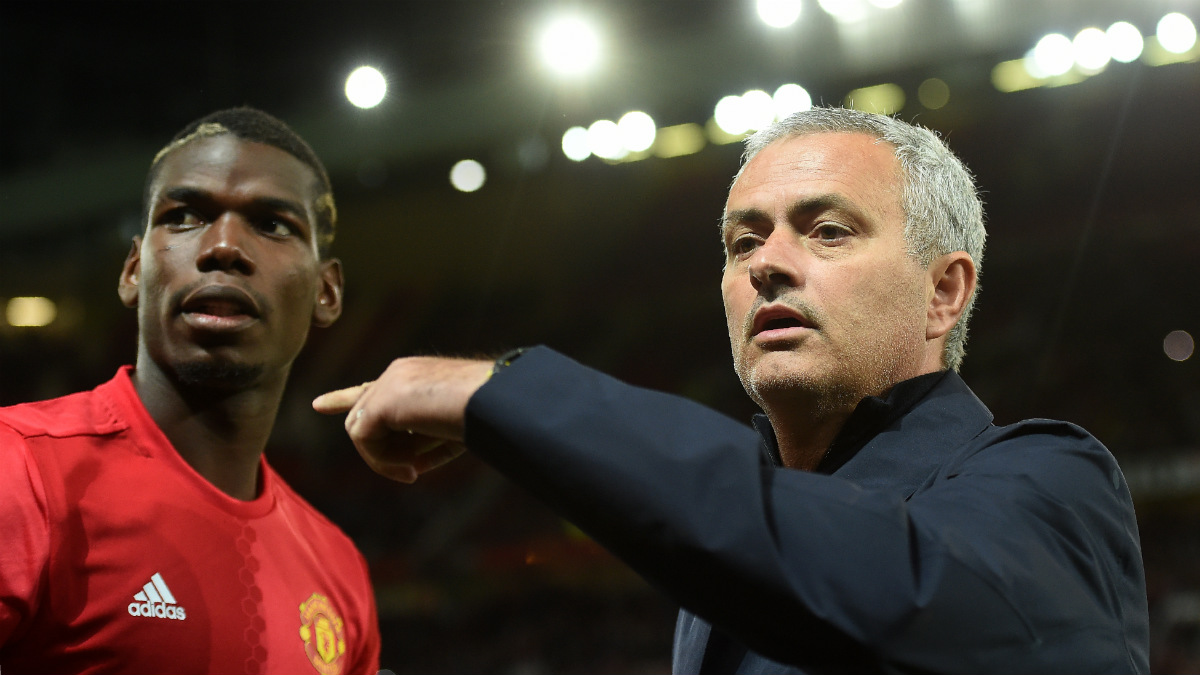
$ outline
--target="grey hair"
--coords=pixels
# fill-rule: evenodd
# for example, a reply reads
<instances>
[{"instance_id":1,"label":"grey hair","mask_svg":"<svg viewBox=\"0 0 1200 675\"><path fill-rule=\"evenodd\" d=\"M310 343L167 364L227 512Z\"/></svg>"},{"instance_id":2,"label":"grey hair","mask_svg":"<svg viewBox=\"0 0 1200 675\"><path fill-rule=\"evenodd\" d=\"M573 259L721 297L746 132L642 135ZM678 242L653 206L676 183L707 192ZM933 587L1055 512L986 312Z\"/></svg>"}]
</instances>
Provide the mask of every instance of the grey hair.
<instances>
[{"instance_id":1,"label":"grey hair","mask_svg":"<svg viewBox=\"0 0 1200 675\"><path fill-rule=\"evenodd\" d=\"M754 134L747 139L736 181L750 161L762 150L776 141L819 133L862 133L891 144L901 168L903 183L902 205L905 215L904 235L909 255L926 267L937 257L955 251L965 251L973 259L977 277L981 268L986 237L982 203L972 174L937 134L930 130L888 116L835 107L816 107L793 115ZM948 336L943 353L943 366L958 371L965 352L968 323L978 291L978 286Z\"/></svg>"}]
</instances>

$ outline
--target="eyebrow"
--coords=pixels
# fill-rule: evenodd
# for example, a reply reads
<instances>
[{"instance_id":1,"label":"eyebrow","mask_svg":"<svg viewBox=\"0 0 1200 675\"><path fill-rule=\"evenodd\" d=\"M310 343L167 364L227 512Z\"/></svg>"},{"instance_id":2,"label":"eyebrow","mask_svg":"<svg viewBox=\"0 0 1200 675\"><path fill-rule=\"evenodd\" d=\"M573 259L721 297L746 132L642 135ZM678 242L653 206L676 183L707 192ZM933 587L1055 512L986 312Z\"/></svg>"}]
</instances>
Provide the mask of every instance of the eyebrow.
<instances>
[{"instance_id":1,"label":"eyebrow","mask_svg":"<svg viewBox=\"0 0 1200 675\"><path fill-rule=\"evenodd\" d=\"M287 213L307 224L309 223L307 210L300 204L292 200L273 197L258 197L252 200L252 204L258 209L265 211ZM215 201L211 192L197 188L184 186L170 187L164 191L164 196L171 200L186 203L202 203Z\"/></svg>"},{"instance_id":2,"label":"eyebrow","mask_svg":"<svg viewBox=\"0 0 1200 675\"><path fill-rule=\"evenodd\" d=\"M850 200L836 193L829 193L800 200L790 205L787 209L787 219L791 221L816 213L833 210L846 212L857 217L860 213L859 208ZM752 207L744 209L737 209L724 215L720 223L722 231L738 223L770 223L772 219L769 213L761 209Z\"/></svg>"}]
</instances>

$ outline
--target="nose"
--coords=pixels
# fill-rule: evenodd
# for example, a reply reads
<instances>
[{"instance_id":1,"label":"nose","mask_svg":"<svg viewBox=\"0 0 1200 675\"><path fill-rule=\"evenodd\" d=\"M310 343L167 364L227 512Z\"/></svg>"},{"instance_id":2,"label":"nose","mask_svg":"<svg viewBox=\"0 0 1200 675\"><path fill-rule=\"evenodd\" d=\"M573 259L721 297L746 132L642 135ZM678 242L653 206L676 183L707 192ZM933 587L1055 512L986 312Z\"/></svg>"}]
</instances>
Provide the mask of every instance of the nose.
<instances>
[{"instance_id":1,"label":"nose","mask_svg":"<svg viewBox=\"0 0 1200 675\"><path fill-rule=\"evenodd\" d=\"M799 265L794 254L783 240L781 235L778 231L771 234L754 252L748 262L748 271L753 287L760 292L781 286L795 286L799 284Z\"/></svg>"},{"instance_id":2,"label":"nose","mask_svg":"<svg viewBox=\"0 0 1200 675\"><path fill-rule=\"evenodd\" d=\"M236 272L247 275L255 273L256 265L250 253L252 230L252 225L235 214L225 213L206 227L203 234L196 261L197 267L201 272L216 271Z\"/></svg>"}]
</instances>

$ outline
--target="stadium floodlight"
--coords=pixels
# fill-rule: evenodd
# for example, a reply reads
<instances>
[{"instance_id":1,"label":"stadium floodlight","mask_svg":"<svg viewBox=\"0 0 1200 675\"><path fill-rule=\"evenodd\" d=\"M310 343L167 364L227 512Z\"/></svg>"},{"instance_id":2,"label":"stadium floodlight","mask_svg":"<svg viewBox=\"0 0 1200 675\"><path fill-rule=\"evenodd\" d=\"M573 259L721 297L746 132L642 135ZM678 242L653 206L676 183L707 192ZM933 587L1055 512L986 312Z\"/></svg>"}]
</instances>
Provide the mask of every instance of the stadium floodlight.
<instances>
[{"instance_id":1,"label":"stadium floodlight","mask_svg":"<svg viewBox=\"0 0 1200 675\"><path fill-rule=\"evenodd\" d=\"M1072 51L1075 63L1081 70L1087 73L1097 73L1104 69L1111 59L1111 52L1110 41L1106 33L1097 28L1089 27L1080 31L1072 41Z\"/></svg>"},{"instance_id":2,"label":"stadium floodlight","mask_svg":"<svg viewBox=\"0 0 1200 675\"><path fill-rule=\"evenodd\" d=\"M648 149L653 145L656 135L656 125L653 119L647 113L639 111L632 111L622 116L617 122L618 134L622 145L631 152L640 152Z\"/></svg>"},{"instance_id":3,"label":"stadium floodlight","mask_svg":"<svg viewBox=\"0 0 1200 675\"><path fill-rule=\"evenodd\" d=\"M785 28L794 24L801 14L802 6L801 0L756 0L756 10L759 18L767 25L774 28Z\"/></svg>"},{"instance_id":4,"label":"stadium floodlight","mask_svg":"<svg viewBox=\"0 0 1200 675\"><path fill-rule=\"evenodd\" d=\"M819 6L828 14L841 23L855 23L864 20L867 15L867 8L863 0L818 0Z\"/></svg>"},{"instance_id":5,"label":"stadium floodlight","mask_svg":"<svg viewBox=\"0 0 1200 675\"><path fill-rule=\"evenodd\" d=\"M588 146L591 153L604 159L615 160L624 157L628 152L621 142L619 130L616 123L610 120L603 119L593 122L587 129Z\"/></svg>"},{"instance_id":6,"label":"stadium floodlight","mask_svg":"<svg viewBox=\"0 0 1200 675\"><path fill-rule=\"evenodd\" d=\"M748 128L755 131L768 127L776 118L774 101L770 94L762 90L751 90L742 94L743 108Z\"/></svg>"},{"instance_id":7,"label":"stadium floodlight","mask_svg":"<svg viewBox=\"0 0 1200 675\"><path fill-rule=\"evenodd\" d=\"M1071 39L1060 33L1052 33L1041 38L1032 51L1033 66L1030 70L1031 74L1040 77L1052 77L1065 74L1070 71L1075 62Z\"/></svg>"},{"instance_id":8,"label":"stadium floodlight","mask_svg":"<svg viewBox=\"0 0 1200 675\"><path fill-rule=\"evenodd\" d=\"M1113 24L1107 29L1106 34L1108 38L1112 59L1122 63L1130 63L1138 59L1144 49L1144 39L1138 28L1127 22L1121 21Z\"/></svg>"},{"instance_id":9,"label":"stadium floodlight","mask_svg":"<svg viewBox=\"0 0 1200 675\"><path fill-rule=\"evenodd\" d=\"M454 164L450 172L450 181L453 187L462 192L474 192L481 188L486 180L486 171L481 163L472 159L465 159Z\"/></svg>"},{"instance_id":10,"label":"stadium floodlight","mask_svg":"<svg viewBox=\"0 0 1200 675\"><path fill-rule=\"evenodd\" d=\"M795 113L808 110L812 107L811 95L801 85L790 83L781 86L777 89L772 97L776 120L781 120Z\"/></svg>"},{"instance_id":11,"label":"stadium floodlight","mask_svg":"<svg viewBox=\"0 0 1200 675\"><path fill-rule=\"evenodd\" d=\"M1188 52L1195 46L1197 39L1196 27L1188 17L1178 12L1172 12L1162 17L1157 25L1156 36L1161 46L1170 53L1181 54Z\"/></svg>"},{"instance_id":12,"label":"stadium floodlight","mask_svg":"<svg viewBox=\"0 0 1200 675\"><path fill-rule=\"evenodd\" d=\"M594 70L600 61L601 43L598 32L590 22L579 16L566 16L556 18L545 25L538 41L538 50L544 64L556 73L566 76L581 76Z\"/></svg>"},{"instance_id":13,"label":"stadium floodlight","mask_svg":"<svg viewBox=\"0 0 1200 675\"><path fill-rule=\"evenodd\" d=\"M379 70L370 66L362 66L352 71L346 80L344 90L346 96L350 103L361 109L368 109L373 108L380 104L387 94L387 81Z\"/></svg>"},{"instance_id":14,"label":"stadium floodlight","mask_svg":"<svg viewBox=\"0 0 1200 675\"><path fill-rule=\"evenodd\" d=\"M579 162L585 160L592 154L588 143L588 133L586 128L579 126L574 126L569 129L563 134L562 141L562 148L564 155L573 161Z\"/></svg>"}]
</instances>

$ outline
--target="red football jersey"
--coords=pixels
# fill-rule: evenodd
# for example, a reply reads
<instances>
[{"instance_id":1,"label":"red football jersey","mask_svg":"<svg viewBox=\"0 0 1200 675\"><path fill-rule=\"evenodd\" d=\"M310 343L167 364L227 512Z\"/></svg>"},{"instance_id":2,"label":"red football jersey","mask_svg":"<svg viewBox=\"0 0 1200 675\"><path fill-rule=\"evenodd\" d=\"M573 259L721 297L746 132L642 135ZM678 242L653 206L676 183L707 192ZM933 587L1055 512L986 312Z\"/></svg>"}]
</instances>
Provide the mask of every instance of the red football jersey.
<instances>
[{"instance_id":1,"label":"red football jersey","mask_svg":"<svg viewBox=\"0 0 1200 675\"><path fill-rule=\"evenodd\" d=\"M374 599L364 558L341 531L292 491L263 459L260 496L251 501L239 501L214 488L179 456L143 407L125 367L112 380L88 392L0 409L0 650L0 671L5 675L24 673L207 673L356 675L377 673L380 643Z\"/></svg>"}]
</instances>

